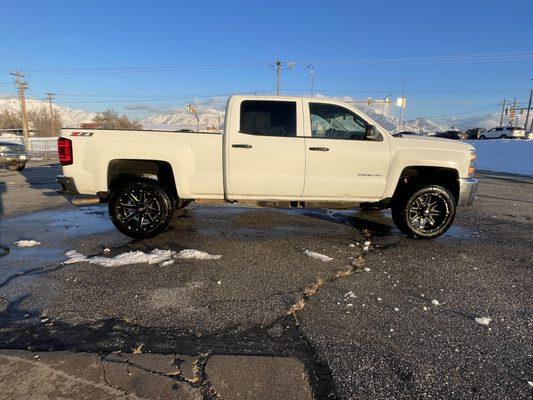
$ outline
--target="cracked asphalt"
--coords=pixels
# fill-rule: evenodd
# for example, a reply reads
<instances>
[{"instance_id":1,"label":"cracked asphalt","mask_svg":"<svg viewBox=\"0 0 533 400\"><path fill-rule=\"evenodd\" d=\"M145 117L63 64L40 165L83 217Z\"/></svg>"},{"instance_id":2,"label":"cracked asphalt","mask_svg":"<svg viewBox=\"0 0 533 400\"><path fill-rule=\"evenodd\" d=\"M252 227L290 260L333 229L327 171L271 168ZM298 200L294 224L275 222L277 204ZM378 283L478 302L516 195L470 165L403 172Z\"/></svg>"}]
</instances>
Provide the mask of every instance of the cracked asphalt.
<instances>
[{"instance_id":1,"label":"cracked asphalt","mask_svg":"<svg viewBox=\"0 0 533 400\"><path fill-rule=\"evenodd\" d=\"M30 397L105 398L249 398L386 399L423 398L531 399L533 395L533 281L531 273L533 256L533 178L480 174L479 196L473 207L460 210L454 227L443 237L433 241L411 240L395 229L387 211L304 209L266 209L237 206L204 206L192 204L179 214L168 231L150 240L133 241L114 230L102 205L76 209L54 193L57 165L33 162L22 174L0 170L0 243L9 247L9 254L0 257L0 359L0 390L10 398ZM84 254L112 257L130 251L150 252L155 248L178 251L191 248L222 255L220 260L175 260L172 265L138 264L110 268L86 263L62 264L67 250L74 249ZM38 240L40 246L20 249L14 242L23 239ZM305 255L306 249L334 258L328 263ZM491 319L487 326L476 321L483 317Z\"/></svg>"}]
</instances>

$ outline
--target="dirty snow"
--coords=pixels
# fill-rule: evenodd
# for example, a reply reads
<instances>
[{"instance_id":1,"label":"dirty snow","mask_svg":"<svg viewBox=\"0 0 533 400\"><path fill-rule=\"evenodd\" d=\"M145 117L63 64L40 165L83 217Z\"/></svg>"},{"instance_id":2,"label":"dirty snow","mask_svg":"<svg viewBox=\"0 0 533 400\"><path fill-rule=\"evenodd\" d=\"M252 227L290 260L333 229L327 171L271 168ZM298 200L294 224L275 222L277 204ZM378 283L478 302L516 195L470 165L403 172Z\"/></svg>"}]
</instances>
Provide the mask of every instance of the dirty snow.
<instances>
[{"instance_id":1,"label":"dirty snow","mask_svg":"<svg viewBox=\"0 0 533 400\"><path fill-rule=\"evenodd\" d=\"M492 140L475 140L467 142L476 148L477 154L476 168L482 170L520 174L533 176L533 162L531 156L533 152L533 140L490 139Z\"/></svg>"},{"instance_id":2,"label":"dirty snow","mask_svg":"<svg viewBox=\"0 0 533 400\"><path fill-rule=\"evenodd\" d=\"M492 319L488 317L476 317L475 320L478 323L484 325L489 325Z\"/></svg>"},{"instance_id":3,"label":"dirty snow","mask_svg":"<svg viewBox=\"0 0 533 400\"><path fill-rule=\"evenodd\" d=\"M173 264L175 258L186 259L196 259L209 260L220 259L222 255L213 255L198 250L190 249L183 250L178 253L171 250L163 250L155 249L150 253L145 253L141 251L135 251L123 253L113 257L96 256L92 257L87 256L74 250L67 251L65 254L68 258L62 264L70 264L80 262L89 262L87 263L108 267L113 267L127 265L146 263L151 265L154 264L159 264L162 266L167 266ZM105 254L109 253L104 251Z\"/></svg>"},{"instance_id":4,"label":"dirty snow","mask_svg":"<svg viewBox=\"0 0 533 400\"><path fill-rule=\"evenodd\" d=\"M87 262L91 264L99 265L107 267L112 267L142 263L155 264L171 260L175 253L170 250L163 250L155 249L150 253L145 253L141 251L134 251L120 254L112 258L99 256L89 257L74 250L67 251L65 254L67 256L67 260L62 263L69 264L79 262Z\"/></svg>"},{"instance_id":5,"label":"dirty snow","mask_svg":"<svg viewBox=\"0 0 533 400\"><path fill-rule=\"evenodd\" d=\"M39 241L33 240L21 240L14 242L16 243L18 247L32 247L39 246L41 243Z\"/></svg>"},{"instance_id":6,"label":"dirty snow","mask_svg":"<svg viewBox=\"0 0 533 400\"><path fill-rule=\"evenodd\" d=\"M309 257L313 258L318 259L325 262L333 260L334 259L326 255L307 250L303 253L305 254Z\"/></svg>"},{"instance_id":7,"label":"dirty snow","mask_svg":"<svg viewBox=\"0 0 533 400\"><path fill-rule=\"evenodd\" d=\"M193 249L186 249L179 252L176 257L182 259L189 259L210 260L216 260L221 258L223 256L219 255L212 255L208 253L201 251Z\"/></svg>"}]
</instances>

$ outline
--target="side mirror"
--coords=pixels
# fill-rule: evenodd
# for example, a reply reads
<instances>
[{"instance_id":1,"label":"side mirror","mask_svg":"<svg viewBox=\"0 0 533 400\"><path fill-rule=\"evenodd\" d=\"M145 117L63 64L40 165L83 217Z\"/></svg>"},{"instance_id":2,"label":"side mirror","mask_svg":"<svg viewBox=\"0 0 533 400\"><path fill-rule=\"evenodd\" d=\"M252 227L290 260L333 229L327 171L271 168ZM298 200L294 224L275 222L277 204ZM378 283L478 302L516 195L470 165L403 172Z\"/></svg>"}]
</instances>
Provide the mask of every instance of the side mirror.
<instances>
[{"instance_id":1,"label":"side mirror","mask_svg":"<svg viewBox=\"0 0 533 400\"><path fill-rule=\"evenodd\" d=\"M365 140L376 141L382 141L383 139L382 135L381 134L374 125L367 124L366 127L365 136Z\"/></svg>"}]
</instances>

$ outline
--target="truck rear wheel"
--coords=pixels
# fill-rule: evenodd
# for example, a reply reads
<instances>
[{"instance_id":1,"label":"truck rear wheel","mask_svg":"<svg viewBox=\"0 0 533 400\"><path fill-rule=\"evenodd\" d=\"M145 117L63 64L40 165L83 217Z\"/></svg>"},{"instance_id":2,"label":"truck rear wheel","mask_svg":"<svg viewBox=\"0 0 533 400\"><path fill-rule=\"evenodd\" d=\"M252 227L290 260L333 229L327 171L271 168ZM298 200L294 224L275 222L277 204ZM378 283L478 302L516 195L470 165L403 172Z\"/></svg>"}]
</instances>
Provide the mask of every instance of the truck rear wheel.
<instances>
[{"instance_id":1,"label":"truck rear wheel","mask_svg":"<svg viewBox=\"0 0 533 400\"><path fill-rule=\"evenodd\" d=\"M147 179L124 183L115 190L113 190L109 203L109 213L112 221L119 231L130 237L137 238L147 238L155 236L165 230L168 226L172 218L173 212L173 203L171 198L167 191L156 181Z\"/></svg>"},{"instance_id":2,"label":"truck rear wheel","mask_svg":"<svg viewBox=\"0 0 533 400\"><path fill-rule=\"evenodd\" d=\"M456 203L454 197L446 188L436 185L429 185L410 192L394 200L392 206L392 215L395 225L404 233L410 236L418 238L431 239L439 237L447 231L454 221L456 210Z\"/></svg>"}]
</instances>

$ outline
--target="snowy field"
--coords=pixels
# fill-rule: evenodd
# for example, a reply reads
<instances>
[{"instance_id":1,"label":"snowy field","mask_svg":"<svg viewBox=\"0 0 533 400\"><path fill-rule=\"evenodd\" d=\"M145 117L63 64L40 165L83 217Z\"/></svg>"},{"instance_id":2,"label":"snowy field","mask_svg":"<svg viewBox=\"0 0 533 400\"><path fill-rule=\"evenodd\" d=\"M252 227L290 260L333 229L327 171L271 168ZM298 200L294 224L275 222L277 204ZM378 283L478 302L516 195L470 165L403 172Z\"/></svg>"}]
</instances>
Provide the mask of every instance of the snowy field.
<instances>
[{"instance_id":1,"label":"snowy field","mask_svg":"<svg viewBox=\"0 0 533 400\"><path fill-rule=\"evenodd\" d=\"M517 174L533 176L533 140L490 139L492 140L478 140L468 141L477 149L477 158L476 169Z\"/></svg>"}]
</instances>

